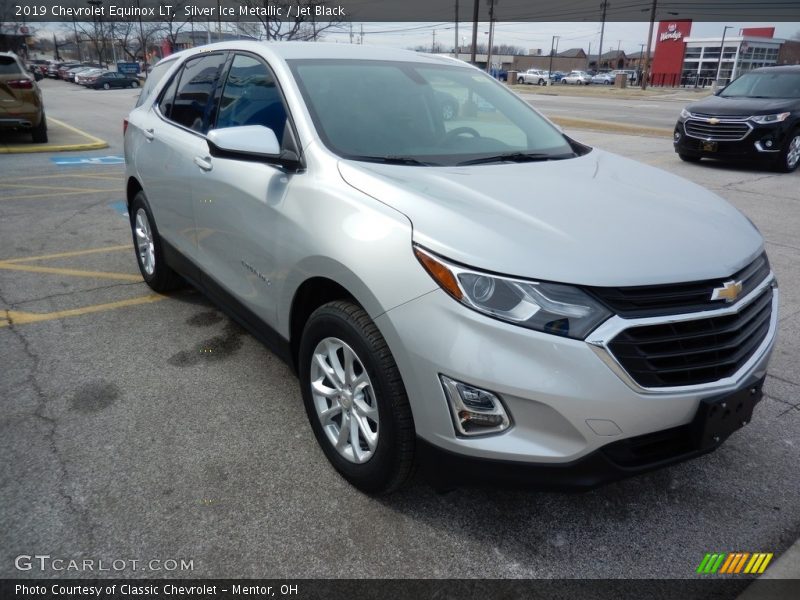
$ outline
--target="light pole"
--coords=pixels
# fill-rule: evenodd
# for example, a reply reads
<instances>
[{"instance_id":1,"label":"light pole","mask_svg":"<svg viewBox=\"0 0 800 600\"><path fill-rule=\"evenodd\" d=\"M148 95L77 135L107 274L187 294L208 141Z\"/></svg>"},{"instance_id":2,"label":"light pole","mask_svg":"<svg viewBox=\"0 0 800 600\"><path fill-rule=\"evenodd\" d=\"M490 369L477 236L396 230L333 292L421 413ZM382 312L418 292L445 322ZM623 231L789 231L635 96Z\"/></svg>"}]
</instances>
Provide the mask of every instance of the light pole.
<instances>
[{"instance_id":1,"label":"light pole","mask_svg":"<svg viewBox=\"0 0 800 600\"><path fill-rule=\"evenodd\" d=\"M721 43L719 60L717 72L716 77L716 82L720 81L720 76L722 63L724 52L724 46L726 34L727 30L733 28L733 26L725 26L723 32Z\"/></svg>"},{"instance_id":2,"label":"light pole","mask_svg":"<svg viewBox=\"0 0 800 600\"><path fill-rule=\"evenodd\" d=\"M103 63L101 50L101 46L98 39L98 21L100 25L100 35L103 35L102 42L103 51L105 48L105 42L102 25L102 13L98 14L96 19L93 13L93 17L95 33L95 45L98 52L98 63L102 66ZM95 8L102 6L104 0L87 0L87 4L88 4Z\"/></svg>"},{"instance_id":3,"label":"light pole","mask_svg":"<svg viewBox=\"0 0 800 600\"><path fill-rule=\"evenodd\" d=\"M561 37L553 35L551 41L551 46L549 66L548 73L548 85L552 85L554 81L552 73L553 60L555 52L557 52L558 41Z\"/></svg>"}]
</instances>

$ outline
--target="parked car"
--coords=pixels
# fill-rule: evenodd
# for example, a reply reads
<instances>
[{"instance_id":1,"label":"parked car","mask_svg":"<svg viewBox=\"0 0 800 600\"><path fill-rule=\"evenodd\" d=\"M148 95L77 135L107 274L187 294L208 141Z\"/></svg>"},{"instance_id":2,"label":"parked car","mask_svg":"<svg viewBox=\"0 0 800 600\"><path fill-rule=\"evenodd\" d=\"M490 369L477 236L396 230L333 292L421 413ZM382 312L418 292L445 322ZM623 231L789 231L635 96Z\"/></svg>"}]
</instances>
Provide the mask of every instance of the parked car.
<instances>
[{"instance_id":1,"label":"parked car","mask_svg":"<svg viewBox=\"0 0 800 600\"><path fill-rule=\"evenodd\" d=\"M139 81L137 77L132 75L127 75L110 71L106 71L99 74L87 85L95 89L128 88L139 88Z\"/></svg>"},{"instance_id":2,"label":"parked car","mask_svg":"<svg viewBox=\"0 0 800 600\"><path fill-rule=\"evenodd\" d=\"M83 66L79 63L75 62L67 62L62 64L58 67L57 74L57 78L64 80L66 80L66 74L70 69Z\"/></svg>"},{"instance_id":3,"label":"parked car","mask_svg":"<svg viewBox=\"0 0 800 600\"><path fill-rule=\"evenodd\" d=\"M231 41L176 53L157 65L125 123L126 199L136 258L145 283L160 293L189 281L283 357L297 373L310 426L328 460L352 485L375 494L401 487L417 464L442 485L473 476L496 481L510 477L547 487L589 487L708 453L750 420L759 399L777 329L778 292L759 231L742 213L709 190L653 167L586 146L569 137L503 85L470 65L446 57L361 45ZM435 91L445 88L460 103L459 120L445 121ZM277 394L264 389L260 410L276 419ZM493 111L473 110L479 100Z\"/></svg>"},{"instance_id":4,"label":"parked car","mask_svg":"<svg viewBox=\"0 0 800 600\"><path fill-rule=\"evenodd\" d=\"M572 71L561 79L561 84L574 84L581 85L588 84L592 83L592 77L587 73L583 71Z\"/></svg>"},{"instance_id":5,"label":"parked car","mask_svg":"<svg viewBox=\"0 0 800 600\"><path fill-rule=\"evenodd\" d=\"M531 69L517 74L517 84L526 84L545 85L548 79L548 75L546 71L535 69Z\"/></svg>"},{"instance_id":6,"label":"parked car","mask_svg":"<svg viewBox=\"0 0 800 600\"><path fill-rule=\"evenodd\" d=\"M43 59L31 59L27 61L27 66L28 70L32 73L36 72L43 78L46 74L50 61Z\"/></svg>"},{"instance_id":7,"label":"parked car","mask_svg":"<svg viewBox=\"0 0 800 600\"><path fill-rule=\"evenodd\" d=\"M46 143L48 139L46 118L40 89L33 75L29 74L21 60L15 54L8 52L0 52L0 131L10 129L31 131L33 143Z\"/></svg>"},{"instance_id":8,"label":"parked car","mask_svg":"<svg viewBox=\"0 0 800 600\"><path fill-rule=\"evenodd\" d=\"M564 73L560 71L554 71L554 72L550 74L549 79L554 82L556 83L560 82L563 78L565 74L566 73Z\"/></svg>"},{"instance_id":9,"label":"parked car","mask_svg":"<svg viewBox=\"0 0 800 600\"><path fill-rule=\"evenodd\" d=\"M614 83L615 79L615 75L609 71L605 73L599 73L591 77L591 83L593 84L610 85Z\"/></svg>"},{"instance_id":10,"label":"parked car","mask_svg":"<svg viewBox=\"0 0 800 600\"><path fill-rule=\"evenodd\" d=\"M637 80L637 70L615 70L610 72L615 76L618 74L625 74L628 79L628 84L635 84Z\"/></svg>"},{"instance_id":11,"label":"parked car","mask_svg":"<svg viewBox=\"0 0 800 600\"><path fill-rule=\"evenodd\" d=\"M96 79L105 70L98 68L88 68L83 70L76 72L74 76L74 83L81 85L87 85Z\"/></svg>"},{"instance_id":12,"label":"parked car","mask_svg":"<svg viewBox=\"0 0 800 600\"><path fill-rule=\"evenodd\" d=\"M703 158L753 161L774 167L781 171L790 172L796 169L800 163L800 65L757 68L744 74L715 95L689 105L682 110L674 130L674 149L682 160L695 163Z\"/></svg>"}]
</instances>

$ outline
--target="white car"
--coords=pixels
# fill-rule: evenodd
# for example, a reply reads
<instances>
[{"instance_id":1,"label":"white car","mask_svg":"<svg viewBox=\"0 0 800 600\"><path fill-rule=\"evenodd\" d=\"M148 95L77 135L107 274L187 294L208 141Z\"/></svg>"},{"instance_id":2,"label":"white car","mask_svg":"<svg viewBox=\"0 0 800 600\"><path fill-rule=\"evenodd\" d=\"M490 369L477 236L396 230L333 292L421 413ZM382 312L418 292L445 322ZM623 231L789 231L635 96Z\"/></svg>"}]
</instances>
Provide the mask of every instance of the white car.
<instances>
[{"instance_id":1,"label":"white car","mask_svg":"<svg viewBox=\"0 0 800 600\"><path fill-rule=\"evenodd\" d=\"M124 128L126 198L136 257L144 282L160 293L190 281L284 359L297 374L310 428L328 460L354 486L371 493L387 493L405 483L417 464L440 486L464 478L514 478L548 487L587 488L708 453L752 419L776 336L779 294L760 233L748 218L713 192L667 172L576 142L490 75L452 58L364 45L235 41L208 45L171 55L154 68ZM264 418L285 419L293 394L266 388L254 401ZM439 92L446 91L458 104L454 119L446 120ZM292 449L273 457L282 464L293 461ZM292 467L303 472L309 465L297 459ZM269 476L269 464L250 465ZM184 373L181 386L195 385Z\"/></svg>"},{"instance_id":2,"label":"white car","mask_svg":"<svg viewBox=\"0 0 800 600\"><path fill-rule=\"evenodd\" d=\"M608 72L606 73L599 73L591 77L591 84L612 85L616 79L613 73Z\"/></svg>"},{"instance_id":3,"label":"white car","mask_svg":"<svg viewBox=\"0 0 800 600\"><path fill-rule=\"evenodd\" d=\"M546 85L548 78L548 73L545 71L535 69L531 69L524 72L518 73L517 80L517 84L523 84Z\"/></svg>"},{"instance_id":4,"label":"white car","mask_svg":"<svg viewBox=\"0 0 800 600\"><path fill-rule=\"evenodd\" d=\"M583 71L572 71L561 79L561 84L571 84L584 85L592 83L592 77L587 73Z\"/></svg>"}]
</instances>

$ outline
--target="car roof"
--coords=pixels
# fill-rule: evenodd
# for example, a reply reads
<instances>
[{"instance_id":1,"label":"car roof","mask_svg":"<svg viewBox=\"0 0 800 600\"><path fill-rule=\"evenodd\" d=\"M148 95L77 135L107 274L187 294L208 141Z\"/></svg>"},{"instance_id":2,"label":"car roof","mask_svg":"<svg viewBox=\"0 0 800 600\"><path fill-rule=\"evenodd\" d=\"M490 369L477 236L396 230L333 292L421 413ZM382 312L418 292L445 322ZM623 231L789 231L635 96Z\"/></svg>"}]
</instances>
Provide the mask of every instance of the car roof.
<instances>
[{"instance_id":1,"label":"car roof","mask_svg":"<svg viewBox=\"0 0 800 600\"><path fill-rule=\"evenodd\" d=\"M774 65L776 66L760 67L749 72L765 72L796 73L800 73L800 65Z\"/></svg>"},{"instance_id":2,"label":"car roof","mask_svg":"<svg viewBox=\"0 0 800 600\"><path fill-rule=\"evenodd\" d=\"M371 45L329 43L323 42L272 42L250 41L225 41L211 44L179 52L164 58L162 62L185 56L218 50L243 50L287 60L302 59L342 59L414 62L432 64L445 64L470 68L476 68L469 64L456 58Z\"/></svg>"}]
</instances>

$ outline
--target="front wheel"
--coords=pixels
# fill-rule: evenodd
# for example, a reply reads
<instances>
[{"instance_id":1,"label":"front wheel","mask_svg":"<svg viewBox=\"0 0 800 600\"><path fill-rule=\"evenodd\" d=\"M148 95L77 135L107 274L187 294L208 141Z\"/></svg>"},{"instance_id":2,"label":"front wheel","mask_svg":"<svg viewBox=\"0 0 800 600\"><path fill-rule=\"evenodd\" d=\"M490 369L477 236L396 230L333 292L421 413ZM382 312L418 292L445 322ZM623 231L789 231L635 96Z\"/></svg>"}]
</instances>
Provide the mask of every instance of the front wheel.
<instances>
[{"instance_id":1,"label":"front wheel","mask_svg":"<svg viewBox=\"0 0 800 600\"><path fill-rule=\"evenodd\" d=\"M138 81L132 81L130 85L130 87L134 89L139 87L139 85Z\"/></svg>"},{"instance_id":2,"label":"front wheel","mask_svg":"<svg viewBox=\"0 0 800 600\"><path fill-rule=\"evenodd\" d=\"M785 145L780 155L776 166L779 171L788 173L794 171L800 163L800 128L793 131L789 136Z\"/></svg>"},{"instance_id":3,"label":"front wheel","mask_svg":"<svg viewBox=\"0 0 800 600\"><path fill-rule=\"evenodd\" d=\"M517 82L517 84L521 84L520 85L525 83L525 81L523 77L518 77Z\"/></svg>"},{"instance_id":4,"label":"front wheel","mask_svg":"<svg viewBox=\"0 0 800 600\"><path fill-rule=\"evenodd\" d=\"M324 305L313 313L306 324L301 341L298 366L304 404L313 431L325 455L337 471L354 486L367 493L384 494L400 488L411 476L414 453L415 430L407 395L398 369L384 338L361 306L345 301L336 301Z\"/></svg>"}]
</instances>

